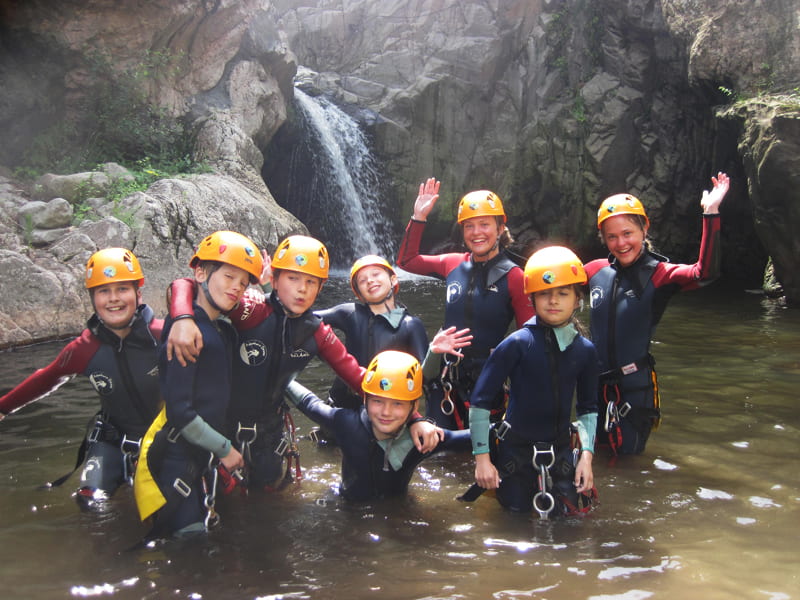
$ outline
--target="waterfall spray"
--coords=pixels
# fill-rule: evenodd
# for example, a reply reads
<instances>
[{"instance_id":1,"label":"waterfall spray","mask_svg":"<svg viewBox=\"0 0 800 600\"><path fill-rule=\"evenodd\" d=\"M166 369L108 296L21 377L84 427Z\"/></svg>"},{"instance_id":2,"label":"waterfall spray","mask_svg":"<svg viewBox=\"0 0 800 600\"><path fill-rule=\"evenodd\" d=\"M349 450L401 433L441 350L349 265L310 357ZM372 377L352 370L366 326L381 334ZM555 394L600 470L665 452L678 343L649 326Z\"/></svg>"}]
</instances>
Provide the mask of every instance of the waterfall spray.
<instances>
[{"instance_id":1,"label":"waterfall spray","mask_svg":"<svg viewBox=\"0 0 800 600\"><path fill-rule=\"evenodd\" d=\"M293 212L328 246L335 266L346 269L357 258L366 254L379 254L392 261L394 254L391 225L380 211L381 178L379 166L371 152L367 139L356 121L324 96L312 97L295 88L296 105L303 118L303 142L292 156L288 204Z\"/></svg>"}]
</instances>

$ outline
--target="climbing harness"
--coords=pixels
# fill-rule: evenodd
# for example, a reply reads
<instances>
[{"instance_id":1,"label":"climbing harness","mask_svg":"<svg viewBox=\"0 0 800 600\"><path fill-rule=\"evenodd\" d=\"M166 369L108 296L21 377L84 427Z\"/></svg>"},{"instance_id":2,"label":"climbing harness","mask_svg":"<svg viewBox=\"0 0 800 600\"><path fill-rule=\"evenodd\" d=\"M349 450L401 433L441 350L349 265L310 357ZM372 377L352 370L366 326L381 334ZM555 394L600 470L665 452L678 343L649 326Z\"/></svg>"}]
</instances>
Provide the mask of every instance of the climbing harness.
<instances>
[{"instance_id":1,"label":"climbing harness","mask_svg":"<svg viewBox=\"0 0 800 600\"><path fill-rule=\"evenodd\" d=\"M549 491L553 487L550 469L555 462L555 451L552 444L534 443L533 448L533 457L532 462L534 469L538 470L538 484L539 490L535 495L533 499L533 506L538 513L541 520L547 520L551 511L555 506L555 499Z\"/></svg>"},{"instance_id":2,"label":"climbing harness","mask_svg":"<svg viewBox=\"0 0 800 600\"><path fill-rule=\"evenodd\" d=\"M623 442L622 435L621 420L627 418L633 426L638 429L646 426L647 421L652 430L657 430L661 422L660 395L655 366L655 359L649 354L643 358L618 368L607 371L600 375L603 402L605 403L605 412L603 426L604 431L608 434L609 445L615 457ZM637 372L649 366L653 392L653 407L634 407L628 402L622 400L621 383L623 377ZM627 391L638 391L649 388L638 388L630 389Z\"/></svg>"},{"instance_id":3,"label":"climbing harness","mask_svg":"<svg viewBox=\"0 0 800 600\"><path fill-rule=\"evenodd\" d=\"M120 444L120 449L123 455L123 463L124 479L132 486L138 458L142 442L142 438L128 438L127 434L123 434Z\"/></svg>"}]
</instances>

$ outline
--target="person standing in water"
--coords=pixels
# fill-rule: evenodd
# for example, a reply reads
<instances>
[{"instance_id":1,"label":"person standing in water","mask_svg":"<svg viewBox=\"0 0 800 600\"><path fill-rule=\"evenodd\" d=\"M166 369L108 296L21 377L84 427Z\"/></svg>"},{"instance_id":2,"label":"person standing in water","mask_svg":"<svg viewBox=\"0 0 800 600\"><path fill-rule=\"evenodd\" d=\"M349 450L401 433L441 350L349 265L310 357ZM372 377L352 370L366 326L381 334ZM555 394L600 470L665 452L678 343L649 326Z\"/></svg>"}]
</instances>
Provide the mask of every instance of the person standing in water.
<instances>
[{"instance_id":1,"label":"person standing in water","mask_svg":"<svg viewBox=\"0 0 800 600\"><path fill-rule=\"evenodd\" d=\"M159 380L165 410L151 423L143 447L143 459L137 467L134 489L141 520L153 517L153 526L146 538L183 537L207 532L215 521L214 500L216 492L217 463L227 472L234 472L244 466L244 458L225 434L225 424L231 398L235 374L232 367L232 357L237 335L226 316L233 310L250 284L258 282L264 265L258 247L246 236L230 231L217 231L206 237L199 244L189 264L199 291L193 306L193 318L202 335L202 349L194 362L182 364L176 359L167 359L166 341L159 345ZM171 328L177 321L171 316L165 321L164 336L168 336Z\"/></svg>"},{"instance_id":2,"label":"person standing in water","mask_svg":"<svg viewBox=\"0 0 800 600\"><path fill-rule=\"evenodd\" d=\"M95 252L87 261L84 280L94 311L81 335L66 345L50 365L33 373L0 399L0 421L9 413L51 393L76 374L86 375L100 398L100 410L95 416L87 436L81 444L75 469L86 461L75 497L82 508L100 508L124 482L132 482L141 439L160 408L157 360L157 346L161 336L163 321L155 318L151 307L141 303L144 275L137 257L126 248L107 248ZM59 486L73 472L50 484Z\"/></svg>"},{"instance_id":3,"label":"person standing in water","mask_svg":"<svg viewBox=\"0 0 800 600\"><path fill-rule=\"evenodd\" d=\"M343 333L345 346L362 367L366 367L371 359L380 351L390 349L409 353L421 362L424 358L428 345L427 333L421 320L410 313L397 299L399 284L395 271L384 258L374 255L368 255L355 260L350 273L350 286L359 302L343 303L330 308L314 311L327 324ZM344 381L337 377L329 391L329 397L336 407L356 408L363 404L362 395L354 393Z\"/></svg>"},{"instance_id":4,"label":"person standing in water","mask_svg":"<svg viewBox=\"0 0 800 600\"><path fill-rule=\"evenodd\" d=\"M444 328L469 329L473 337L471 346L463 350L464 357L454 360L449 356L442 357L439 377L429 385L428 414L440 426L452 429L463 429L469 426L468 417L469 399L473 386L489 354L506 335L512 322L519 327L535 314L530 298L523 290L523 270L510 258L507 248L513 240L506 226L507 219L501 199L492 191L482 190L467 193L459 202L457 219L468 252L425 255L419 253L426 221L439 196L440 182L430 178L420 186L413 213L400 246L397 262L399 267L413 273L446 280L447 288L444 322ZM502 390L498 390L491 407L492 420L500 419L504 410L505 397Z\"/></svg>"},{"instance_id":5,"label":"person standing in water","mask_svg":"<svg viewBox=\"0 0 800 600\"><path fill-rule=\"evenodd\" d=\"M592 261L585 265L589 280L591 311L591 335L601 360L598 436L607 439L613 454L639 454L643 452L652 429L660 423L661 411L654 359L650 353L651 339L669 300L676 292L703 287L718 277L720 266L719 238L720 228L719 208L730 187L729 176L721 172L712 179L713 189L702 193L703 230L698 261L693 264L673 264L652 250L648 237L650 222L639 199L630 194L616 194L605 199L598 210L597 222L600 238L610 252L609 258Z\"/></svg>"},{"instance_id":6,"label":"person standing in water","mask_svg":"<svg viewBox=\"0 0 800 600\"><path fill-rule=\"evenodd\" d=\"M536 251L526 262L524 290L533 296L536 315L501 342L489 357L471 396L470 427L477 485L484 489L497 489L496 498L503 507L515 512L536 511L545 519L555 510L555 515L569 515L588 511L595 496L592 463L597 415L596 393L598 372L597 353L592 343L579 333L581 327L574 314L583 303L583 288L588 278L578 257L568 248L553 246ZM509 384L508 406L503 422L490 427L490 412L493 399L508 380ZM578 444L573 447L570 425L573 395L576 399Z\"/></svg>"}]
</instances>

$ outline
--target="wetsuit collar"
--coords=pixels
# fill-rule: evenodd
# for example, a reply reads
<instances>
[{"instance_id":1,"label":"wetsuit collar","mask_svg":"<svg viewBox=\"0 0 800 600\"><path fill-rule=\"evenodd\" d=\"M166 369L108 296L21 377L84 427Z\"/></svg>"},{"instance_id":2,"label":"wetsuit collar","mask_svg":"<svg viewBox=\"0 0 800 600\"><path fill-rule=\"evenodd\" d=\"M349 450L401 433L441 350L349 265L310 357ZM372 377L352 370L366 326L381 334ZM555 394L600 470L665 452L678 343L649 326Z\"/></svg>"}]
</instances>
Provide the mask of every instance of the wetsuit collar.
<instances>
[{"instance_id":1,"label":"wetsuit collar","mask_svg":"<svg viewBox=\"0 0 800 600\"><path fill-rule=\"evenodd\" d=\"M632 289L637 298L640 298L647 284L655 271L656 267L659 262L669 262L668 258L648 250L644 250L641 256L633 263L627 267L620 266L616 258L610 255L609 260L611 267L617 272L618 276L624 275L629 278Z\"/></svg>"},{"instance_id":2,"label":"wetsuit collar","mask_svg":"<svg viewBox=\"0 0 800 600\"><path fill-rule=\"evenodd\" d=\"M131 329L126 338L132 340L149 342L153 340L152 336L149 331L148 326L155 316L152 310L147 304L139 304L128 326ZM95 312L87 321L87 328L104 343L121 348L123 340L111 329L105 325Z\"/></svg>"}]
</instances>

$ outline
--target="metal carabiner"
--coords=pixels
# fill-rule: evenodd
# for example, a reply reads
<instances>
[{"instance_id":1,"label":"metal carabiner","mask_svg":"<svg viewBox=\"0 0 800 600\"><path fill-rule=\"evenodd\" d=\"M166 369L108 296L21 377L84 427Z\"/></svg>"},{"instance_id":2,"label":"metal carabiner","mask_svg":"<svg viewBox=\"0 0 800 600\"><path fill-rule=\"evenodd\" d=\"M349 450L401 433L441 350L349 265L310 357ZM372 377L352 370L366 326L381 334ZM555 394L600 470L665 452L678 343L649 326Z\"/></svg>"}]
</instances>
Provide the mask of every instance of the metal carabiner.
<instances>
[{"instance_id":1,"label":"metal carabiner","mask_svg":"<svg viewBox=\"0 0 800 600\"><path fill-rule=\"evenodd\" d=\"M216 457L210 453L207 469L207 473L201 477L203 483L204 497L203 502L207 512L204 523L207 530L219 524L220 518L215 509L215 498L219 475ZM211 479L211 484L209 485L206 479L209 475Z\"/></svg>"},{"instance_id":2,"label":"metal carabiner","mask_svg":"<svg viewBox=\"0 0 800 600\"><path fill-rule=\"evenodd\" d=\"M455 410L455 405L451 398L452 389L453 389L452 383L448 382L442 382L444 392L444 396L442 400L440 405L442 413L448 416L453 414Z\"/></svg>"}]
</instances>

